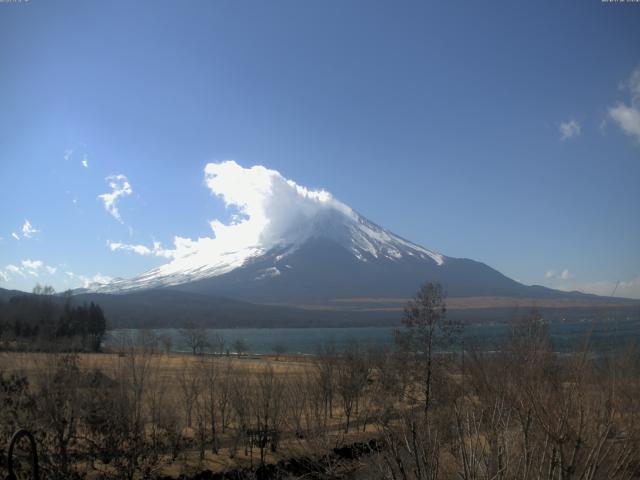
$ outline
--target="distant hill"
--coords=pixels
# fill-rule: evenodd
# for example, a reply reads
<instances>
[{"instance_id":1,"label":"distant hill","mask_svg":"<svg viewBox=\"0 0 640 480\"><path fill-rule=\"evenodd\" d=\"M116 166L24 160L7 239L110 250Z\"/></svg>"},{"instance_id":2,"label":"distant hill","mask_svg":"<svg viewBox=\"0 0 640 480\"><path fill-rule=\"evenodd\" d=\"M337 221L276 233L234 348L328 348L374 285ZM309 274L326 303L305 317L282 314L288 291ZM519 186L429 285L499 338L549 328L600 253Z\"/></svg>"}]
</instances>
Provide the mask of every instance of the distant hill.
<instances>
[{"instance_id":1,"label":"distant hill","mask_svg":"<svg viewBox=\"0 0 640 480\"><path fill-rule=\"evenodd\" d=\"M280 306L259 305L223 297L178 291L169 289L154 289L118 295L110 294L86 293L75 296L76 301L85 302L94 301L102 306L112 327L178 327L187 322L193 322L213 327L227 327L319 326L326 325L338 326L346 324L355 325L361 324L392 323L397 315L384 312L371 315L366 312L335 311L331 312L305 310L300 308Z\"/></svg>"},{"instance_id":2,"label":"distant hill","mask_svg":"<svg viewBox=\"0 0 640 480\"><path fill-rule=\"evenodd\" d=\"M93 301L101 306L106 316L109 328L177 328L189 321L213 328L272 327L293 327L399 325L406 298L354 298L330 304L310 304L296 307L280 305L262 305L216 296L174 290L164 288L139 291L124 294L82 293L73 296L74 303L87 303ZM495 322L510 321L529 312L535 304L546 319L553 320L584 320L610 318L640 318L640 302L615 299L610 302L593 303L580 300L559 300L533 301L522 299L488 297L478 298L449 298L449 317L466 322ZM24 292L0 289L0 300L5 301L16 295L31 295Z\"/></svg>"},{"instance_id":3,"label":"distant hill","mask_svg":"<svg viewBox=\"0 0 640 480\"><path fill-rule=\"evenodd\" d=\"M12 297L18 295L23 295L27 293L17 290L12 290L4 289L0 288L0 300L3 301L7 301Z\"/></svg>"}]
</instances>

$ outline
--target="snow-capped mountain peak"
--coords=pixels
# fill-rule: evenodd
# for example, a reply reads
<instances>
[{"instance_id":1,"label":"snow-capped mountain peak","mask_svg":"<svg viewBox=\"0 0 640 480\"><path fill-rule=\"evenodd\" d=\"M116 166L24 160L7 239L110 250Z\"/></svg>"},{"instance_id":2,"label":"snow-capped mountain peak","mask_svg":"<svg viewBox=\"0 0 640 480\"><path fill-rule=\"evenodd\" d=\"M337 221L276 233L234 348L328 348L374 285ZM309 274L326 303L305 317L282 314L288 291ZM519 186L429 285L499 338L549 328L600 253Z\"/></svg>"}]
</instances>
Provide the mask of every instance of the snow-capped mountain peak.
<instances>
[{"instance_id":1,"label":"snow-capped mountain peak","mask_svg":"<svg viewBox=\"0 0 640 480\"><path fill-rule=\"evenodd\" d=\"M397 261L408 257L430 261L439 266L445 262L445 257L401 238L365 218L324 190L311 190L283 177L276 171L259 166L244 168L232 161L208 165L205 169L205 181L213 194L221 198L227 207L238 211L230 225L213 219L210 223L214 236L194 239L175 237L173 249L164 249L156 242L151 249L142 245L128 245L117 242L111 244L112 250L126 250L138 253L147 253L170 259L167 263L128 280L119 280L93 288L97 291L114 292L177 285L227 274L274 251L278 251L277 260L278 264L313 239L325 239L337 244L362 263L380 260ZM275 264L255 278L262 279L280 275L280 269Z\"/></svg>"},{"instance_id":2,"label":"snow-capped mountain peak","mask_svg":"<svg viewBox=\"0 0 640 480\"><path fill-rule=\"evenodd\" d=\"M367 262L382 259L394 261L409 257L432 261L437 265L441 265L446 261L444 256L403 239L351 210L328 208L317 212L310 218L301 217L298 222L294 222L278 237L269 242L218 253L215 258L198 252L178 258L166 264L128 280L118 280L94 289L103 292L116 292L176 285L226 274L275 250L279 252L275 259L278 265L286 264L286 258L312 239L322 239L329 240L342 247L360 262ZM282 274L277 266L272 266L257 276L256 281Z\"/></svg>"}]
</instances>

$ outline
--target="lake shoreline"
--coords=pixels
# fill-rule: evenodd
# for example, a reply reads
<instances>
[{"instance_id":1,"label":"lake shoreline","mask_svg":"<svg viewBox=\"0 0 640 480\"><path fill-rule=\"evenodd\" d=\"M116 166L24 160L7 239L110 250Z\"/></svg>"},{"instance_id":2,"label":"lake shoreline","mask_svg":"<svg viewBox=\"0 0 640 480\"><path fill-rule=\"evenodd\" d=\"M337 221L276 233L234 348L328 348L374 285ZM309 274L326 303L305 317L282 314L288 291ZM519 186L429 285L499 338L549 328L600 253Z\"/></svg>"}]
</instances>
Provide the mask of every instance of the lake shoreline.
<instances>
[{"instance_id":1,"label":"lake shoreline","mask_svg":"<svg viewBox=\"0 0 640 480\"><path fill-rule=\"evenodd\" d=\"M284 348L284 354L311 355L317 353L319 346L332 344L339 350L351 341L356 341L365 348L374 347L391 348L394 344L394 331L402 326L398 326L355 327L351 326L337 327L223 328L203 329L209 336L218 335L224 339L224 348L217 353L234 354L233 344L240 340L248 345L246 353L253 355L267 355L275 352L276 347ZM640 341L640 319L605 321L549 322L549 328L555 351L564 351L573 349L589 334L592 347L597 350L606 350L623 347L630 341ZM484 350L496 349L507 340L512 330L513 324L503 323L465 325L459 343L451 351L460 350L463 345L473 345ZM107 348L116 348L123 345L136 345L142 341L142 332L152 332L157 338L161 336L170 338L170 352L189 352L190 348L185 343L180 329L170 328L153 329L116 329L108 331L103 344Z\"/></svg>"}]
</instances>

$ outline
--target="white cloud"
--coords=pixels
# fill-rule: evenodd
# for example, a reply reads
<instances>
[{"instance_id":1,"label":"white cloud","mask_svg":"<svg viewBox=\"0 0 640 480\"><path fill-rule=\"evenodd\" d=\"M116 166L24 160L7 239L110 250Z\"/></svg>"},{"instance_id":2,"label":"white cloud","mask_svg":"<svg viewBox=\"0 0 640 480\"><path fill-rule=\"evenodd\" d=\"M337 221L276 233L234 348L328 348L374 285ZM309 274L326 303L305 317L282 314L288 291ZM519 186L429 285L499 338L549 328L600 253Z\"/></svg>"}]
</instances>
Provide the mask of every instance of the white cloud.
<instances>
[{"instance_id":1,"label":"white cloud","mask_svg":"<svg viewBox=\"0 0 640 480\"><path fill-rule=\"evenodd\" d=\"M42 260L35 260L27 259L21 261L20 266L17 266L13 264L6 265L4 271L0 271L7 282L11 276L19 276L24 278L28 275L38 278L41 273L47 272L50 275L54 275L58 268L47 265Z\"/></svg>"},{"instance_id":2,"label":"white cloud","mask_svg":"<svg viewBox=\"0 0 640 480\"><path fill-rule=\"evenodd\" d=\"M624 282L620 282L616 290L616 294L622 296L628 296L636 298L640 298L640 277Z\"/></svg>"},{"instance_id":3,"label":"white cloud","mask_svg":"<svg viewBox=\"0 0 640 480\"><path fill-rule=\"evenodd\" d=\"M237 209L238 213L230 225L225 225L216 220L209 222L219 243L227 242L229 247L233 247L235 237L239 235L247 246L258 245L272 246L281 242L288 236L290 228L300 224L300 217L312 217L324 210L337 209L349 215L354 215L351 209L333 198L330 193L324 190L310 190L283 177L279 172L260 166L244 168L233 161L218 163L209 163L205 169L205 181L212 193L222 198L226 206Z\"/></svg>"},{"instance_id":4,"label":"white cloud","mask_svg":"<svg viewBox=\"0 0 640 480\"><path fill-rule=\"evenodd\" d=\"M22 234L22 238L31 239L35 234L40 233L40 230L36 229L31 223L28 219L25 219L24 223L21 228ZM15 232L12 232L11 235L14 239L19 240L21 238L19 234Z\"/></svg>"},{"instance_id":5,"label":"white cloud","mask_svg":"<svg viewBox=\"0 0 640 480\"><path fill-rule=\"evenodd\" d=\"M560 123L559 128L561 135L561 141L562 141L581 135L581 125L575 120L573 119L566 122Z\"/></svg>"},{"instance_id":6,"label":"white cloud","mask_svg":"<svg viewBox=\"0 0 640 480\"><path fill-rule=\"evenodd\" d=\"M86 288L93 287L99 285L103 285L111 282L112 278L108 276L98 273L92 276L87 276L75 273L71 271L64 271L71 281L73 288L81 287Z\"/></svg>"},{"instance_id":7,"label":"white cloud","mask_svg":"<svg viewBox=\"0 0 640 480\"><path fill-rule=\"evenodd\" d=\"M568 280L573 278L573 274L567 269L565 268L558 273L556 270L549 270L545 272L544 277L546 279L551 279Z\"/></svg>"},{"instance_id":8,"label":"white cloud","mask_svg":"<svg viewBox=\"0 0 640 480\"><path fill-rule=\"evenodd\" d=\"M25 221L22 227L22 234L23 238L32 238L35 234L41 232L32 226L31 222L27 219L25 219Z\"/></svg>"},{"instance_id":9,"label":"white cloud","mask_svg":"<svg viewBox=\"0 0 640 480\"><path fill-rule=\"evenodd\" d=\"M126 251L146 256L150 255L167 258L173 258L174 251L169 249L163 249L160 242L153 242L152 249L144 245L140 245L126 244L118 242L108 242L109 248L113 251Z\"/></svg>"},{"instance_id":10,"label":"white cloud","mask_svg":"<svg viewBox=\"0 0 640 480\"><path fill-rule=\"evenodd\" d=\"M123 222L117 207L117 203L120 198L130 195L133 193L131 186L126 176L121 174L116 175L112 175L106 178L107 181L112 191L109 193L102 194L97 197L103 201L106 210L121 223Z\"/></svg>"},{"instance_id":11,"label":"white cloud","mask_svg":"<svg viewBox=\"0 0 640 480\"><path fill-rule=\"evenodd\" d=\"M581 282L576 281L560 285L555 287L561 290L570 291L578 290L582 292L605 296L611 296L613 293L615 297L640 299L640 276L634 279L619 282L607 281Z\"/></svg>"},{"instance_id":12,"label":"white cloud","mask_svg":"<svg viewBox=\"0 0 640 480\"><path fill-rule=\"evenodd\" d=\"M42 261L38 260L23 260L21 263L24 268L35 270L42 268L43 268L44 265Z\"/></svg>"},{"instance_id":13,"label":"white cloud","mask_svg":"<svg viewBox=\"0 0 640 480\"><path fill-rule=\"evenodd\" d=\"M20 268L15 265L11 264L10 264L5 267L5 271L16 275L24 276L24 274Z\"/></svg>"},{"instance_id":14,"label":"white cloud","mask_svg":"<svg viewBox=\"0 0 640 480\"><path fill-rule=\"evenodd\" d=\"M573 278L573 276L569 271L568 269L564 269L561 273L560 275L560 279L564 280L568 280Z\"/></svg>"},{"instance_id":15,"label":"white cloud","mask_svg":"<svg viewBox=\"0 0 640 480\"><path fill-rule=\"evenodd\" d=\"M0 281L9 282L14 278L28 279L31 277L38 278L45 277L45 282L62 282L67 286L64 288L73 288L82 287L86 288L106 284L112 281L111 277L98 273L92 276L87 276L73 273L72 271L59 272L57 267L47 265L43 261L39 260L26 259L21 261L19 266L12 264L6 265L4 269L0 269ZM65 265L59 265L61 268Z\"/></svg>"},{"instance_id":16,"label":"white cloud","mask_svg":"<svg viewBox=\"0 0 640 480\"><path fill-rule=\"evenodd\" d=\"M311 190L283 177L279 172L260 166L244 168L233 161L207 164L204 171L206 184L212 194L222 199L226 207L235 210L229 225L215 219L209 222L214 236L194 239L174 236L174 249L164 249L158 244L151 248L142 245L108 244L112 250L124 250L144 255L155 255L171 258L170 262L158 268L159 274L164 275L179 271L197 269L205 265L223 268L227 271L240 265L249 257L279 245L289 244L291 238L304 238L300 233L292 231L298 226L313 224L300 220L336 210L353 217L354 213L350 208L332 197L329 192L322 190Z\"/></svg>"},{"instance_id":17,"label":"white cloud","mask_svg":"<svg viewBox=\"0 0 640 480\"><path fill-rule=\"evenodd\" d=\"M615 288L615 297L636 298L640 299L640 275L632 280L616 282L610 281L583 281L577 278L566 268L560 271L556 270L549 270L544 274L544 278L549 280L549 286L553 288L565 291L577 291L605 296L611 296Z\"/></svg>"},{"instance_id":18,"label":"white cloud","mask_svg":"<svg viewBox=\"0 0 640 480\"><path fill-rule=\"evenodd\" d=\"M38 277L40 272L45 266L43 262L39 260L23 260L21 263L23 272L35 277Z\"/></svg>"},{"instance_id":19,"label":"white cloud","mask_svg":"<svg viewBox=\"0 0 640 480\"><path fill-rule=\"evenodd\" d=\"M609 108L608 113L610 118L628 135L640 142L640 65L632 73L629 79L623 85L623 89L629 92L630 97L627 103L621 102L614 106Z\"/></svg>"},{"instance_id":20,"label":"white cloud","mask_svg":"<svg viewBox=\"0 0 640 480\"><path fill-rule=\"evenodd\" d=\"M81 155L80 163L84 168L88 168L89 165L88 160L88 154L83 152L86 150L86 145L81 143L69 148L65 149L64 156L64 160L68 161L72 159L77 159Z\"/></svg>"},{"instance_id":21,"label":"white cloud","mask_svg":"<svg viewBox=\"0 0 640 480\"><path fill-rule=\"evenodd\" d=\"M82 286L85 288L99 284L102 285L106 284L112 281L112 277L98 273L89 277L82 275L75 277L82 281Z\"/></svg>"},{"instance_id":22,"label":"white cloud","mask_svg":"<svg viewBox=\"0 0 640 480\"><path fill-rule=\"evenodd\" d=\"M622 104L618 104L618 105L609 109L609 115L625 133L633 137L640 142L640 109L634 106L629 106Z\"/></svg>"},{"instance_id":23,"label":"white cloud","mask_svg":"<svg viewBox=\"0 0 640 480\"><path fill-rule=\"evenodd\" d=\"M119 250L132 252L141 255L150 255L153 253L151 249L143 245L136 245L126 244L118 242L110 242L108 244L112 252L113 251L117 251Z\"/></svg>"}]
</instances>

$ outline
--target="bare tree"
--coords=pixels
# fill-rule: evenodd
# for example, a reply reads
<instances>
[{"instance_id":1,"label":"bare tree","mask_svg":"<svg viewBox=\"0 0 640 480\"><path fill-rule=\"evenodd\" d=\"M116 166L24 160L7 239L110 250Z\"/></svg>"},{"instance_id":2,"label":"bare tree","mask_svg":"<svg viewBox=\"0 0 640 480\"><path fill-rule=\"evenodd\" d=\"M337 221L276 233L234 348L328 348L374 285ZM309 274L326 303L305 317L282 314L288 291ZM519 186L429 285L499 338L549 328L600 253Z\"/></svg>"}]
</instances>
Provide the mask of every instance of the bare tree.
<instances>
[{"instance_id":1,"label":"bare tree","mask_svg":"<svg viewBox=\"0 0 640 480\"><path fill-rule=\"evenodd\" d=\"M81 407L80 392L80 374L77 355L71 354L65 355L47 355L45 364L41 364L38 369L40 376L38 382L40 390L38 395L39 403L38 414L44 427L45 437L45 443L51 445L55 454L48 457L53 463L53 469L59 471L62 477L72 477L71 447L78 437L79 420Z\"/></svg>"},{"instance_id":2,"label":"bare tree","mask_svg":"<svg viewBox=\"0 0 640 480\"><path fill-rule=\"evenodd\" d=\"M309 382L309 376L301 375L292 375L283 382L284 394L286 406L287 418L289 426L294 433L297 439L302 439L305 435L305 430L304 423L305 413L311 409L310 398L313 387Z\"/></svg>"},{"instance_id":3,"label":"bare tree","mask_svg":"<svg viewBox=\"0 0 640 480\"><path fill-rule=\"evenodd\" d=\"M43 418L39 416L36 408L38 397L33 395L33 390L26 375L13 373L5 375L4 368L4 364L0 368L0 446L1 444L0 454L0 478L4 478L8 472L3 469L4 465L4 460L6 453L3 448L8 444L11 437L19 428L31 428L38 419L42 420Z\"/></svg>"},{"instance_id":4,"label":"bare tree","mask_svg":"<svg viewBox=\"0 0 640 480\"><path fill-rule=\"evenodd\" d=\"M306 406L303 407L303 422L305 434L300 436L315 438L326 436L327 430L326 403L326 392L320 380L319 370L306 370L302 379L303 390L306 398Z\"/></svg>"},{"instance_id":5,"label":"bare tree","mask_svg":"<svg viewBox=\"0 0 640 480\"><path fill-rule=\"evenodd\" d=\"M225 433L229 422L229 418L230 400L232 395L233 381L235 374L233 359L228 357L225 360L220 372L217 388L217 407L220 417L220 424L222 433Z\"/></svg>"},{"instance_id":6,"label":"bare tree","mask_svg":"<svg viewBox=\"0 0 640 480\"><path fill-rule=\"evenodd\" d=\"M158 350L159 338L157 334L153 331L148 329L142 329L137 332L136 344L143 349L150 350L152 353Z\"/></svg>"},{"instance_id":7,"label":"bare tree","mask_svg":"<svg viewBox=\"0 0 640 480\"><path fill-rule=\"evenodd\" d=\"M218 355L222 355L225 350L225 340L222 334L216 332L211 334L209 342L211 348L214 353Z\"/></svg>"},{"instance_id":8,"label":"bare tree","mask_svg":"<svg viewBox=\"0 0 640 480\"><path fill-rule=\"evenodd\" d=\"M163 426L163 420L172 413L172 404L169 400L166 392L169 387L167 376L162 374L163 367L157 363L157 358L149 370L146 392L144 398L147 415L146 428L151 446L151 457L157 459L164 453L167 437L167 433Z\"/></svg>"},{"instance_id":9,"label":"bare tree","mask_svg":"<svg viewBox=\"0 0 640 480\"><path fill-rule=\"evenodd\" d=\"M195 416L195 423L194 436L198 450L200 465L205 457L207 438L207 432L208 428L207 425L210 412L208 407L207 396L199 395L194 402Z\"/></svg>"},{"instance_id":10,"label":"bare tree","mask_svg":"<svg viewBox=\"0 0 640 480\"><path fill-rule=\"evenodd\" d=\"M319 374L319 382L321 386L323 394L324 414L324 422L326 426L327 417L331 418L333 413L333 401L335 385L335 374L338 354L334 343L326 343L319 346L317 354L314 360L314 364Z\"/></svg>"},{"instance_id":11,"label":"bare tree","mask_svg":"<svg viewBox=\"0 0 640 480\"><path fill-rule=\"evenodd\" d=\"M281 343L277 343L273 345L272 349L276 356L276 361L279 361L281 355L284 355L287 351L287 347L285 344Z\"/></svg>"},{"instance_id":12,"label":"bare tree","mask_svg":"<svg viewBox=\"0 0 640 480\"><path fill-rule=\"evenodd\" d=\"M201 391L202 386L200 374L201 372L197 367L197 365L193 364L189 358L184 358L181 367L177 373L177 382L179 386L185 410L187 427L192 427L193 409L195 404Z\"/></svg>"},{"instance_id":13,"label":"bare tree","mask_svg":"<svg viewBox=\"0 0 640 480\"><path fill-rule=\"evenodd\" d=\"M355 340L351 340L347 344L343 353L340 357L337 368L337 390L342 400L343 410L346 418L345 433L349 432L351 418L354 410L358 411L359 399L367 383L370 373L370 364L366 354Z\"/></svg>"},{"instance_id":14,"label":"bare tree","mask_svg":"<svg viewBox=\"0 0 640 480\"><path fill-rule=\"evenodd\" d=\"M252 394L251 389L250 380L246 372L235 372L232 378L230 393L230 405L234 412L235 418L234 432L232 438L232 444L230 448L230 456L233 458L241 441L246 440L246 433L250 426L252 405L249 400ZM245 454L248 454L247 447L249 446L245 444Z\"/></svg>"},{"instance_id":15,"label":"bare tree","mask_svg":"<svg viewBox=\"0 0 640 480\"><path fill-rule=\"evenodd\" d=\"M284 408L284 404L283 386L281 378L277 375L271 365L267 365L263 371L257 374L257 387L255 392L252 396L253 402L253 407L252 409L254 421L253 425L257 436L261 464L264 464L266 450L269 444L274 453L276 450L283 420Z\"/></svg>"},{"instance_id":16,"label":"bare tree","mask_svg":"<svg viewBox=\"0 0 640 480\"><path fill-rule=\"evenodd\" d=\"M42 295L51 296L55 294L55 290L53 287L45 285L43 286L38 283L37 283L35 287L33 288L32 293L35 295Z\"/></svg>"},{"instance_id":17,"label":"bare tree","mask_svg":"<svg viewBox=\"0 0 640 480\"><path fill-rule=\"evenodd\" d=\"M242 356L244 355L249 351L250 347L248 343L245 339L241 338L237 338L233 343L233 347L235 351L238 356Z\"/></svg>"},{"instance_id":18,"label":"bare tree","mask_svg":"<svg viewBox=\"0 0 640 480\"><path fill-rule=\"evenodd\" d=\"M421 386L425 418L427 417L433 394L432 388L435 367L434 362L435 348L451 342L454 335L459 332L459 324L449 321L446 317L445 295L440 284L428 282L422 285L414 297L405 308L404 316L402 320L404 328L396 331L396 341L411 366L418 382Z\"/></svg>"},{"instance_id":19,"label":"bare tree","mask_svg":"<svg viewBox=\"0 0 640 480\"><path fill-rule=\"evenodd\" d=\"M203 382L203 410L205 417L205 421L209 426L211 438L211 449L213 453L218 453L218 426L216 416L218 409L218 403L220 395L218 387L220 382L221 372L220 366L217 359L209 357L203 357L199 364L200 372L200 376Z\"/></svg>"},{"instance_id":20,"label":"bare tree","mask_svg":"<svg viewBox=\"0 0 640 480\"><path fill-rule=\"evenodd\" d=\"M180 335L186 345L194 355L203 353L211 344L207 330L203 327L192 322L187 322L180 330Z\"/></svg>"},{"instance_id":21,"label":"bare tree","mask_svg":"<svg viewBox=\"0 0 640 480\"><path fill-rule=\"evenodd\" d=\"M153 361L154 357L153 349L136 347L133 343L119 357L114 372L114 382L108 396L104 398L108 412L104 428L101 434L101 442L106 448L106 457L109 461L110 467L115 469L119 478L131 480L139 475L148 476L159 464L159 456L155 454L153 442L148 441L146 427L149 422L147 396L158 372Z\"/></svg>"},{"instance_id":22,"label":"bare tree","mask_svg":"<svg viewBox=\"0 0 640 480\"><path fill-rule=\"evenodd\" d=\"M158 340L165 354L168 355L171 353L173 344L173 337L169 334L165 333L158 335Z\"/></svg>"}]
</instances>

